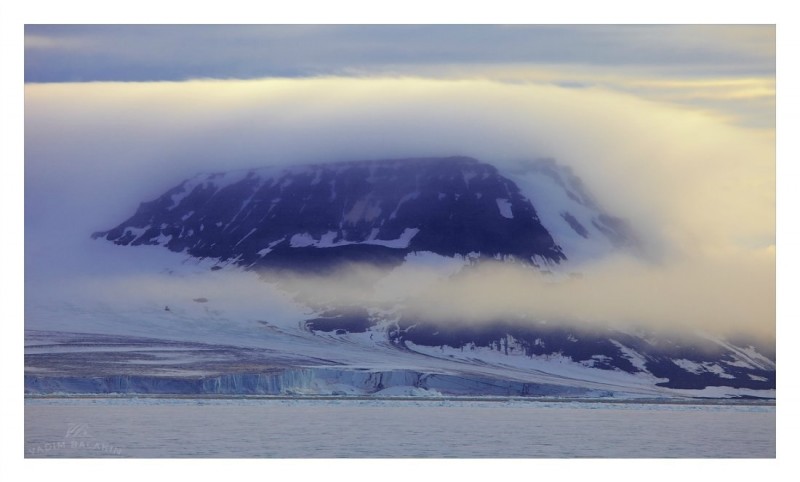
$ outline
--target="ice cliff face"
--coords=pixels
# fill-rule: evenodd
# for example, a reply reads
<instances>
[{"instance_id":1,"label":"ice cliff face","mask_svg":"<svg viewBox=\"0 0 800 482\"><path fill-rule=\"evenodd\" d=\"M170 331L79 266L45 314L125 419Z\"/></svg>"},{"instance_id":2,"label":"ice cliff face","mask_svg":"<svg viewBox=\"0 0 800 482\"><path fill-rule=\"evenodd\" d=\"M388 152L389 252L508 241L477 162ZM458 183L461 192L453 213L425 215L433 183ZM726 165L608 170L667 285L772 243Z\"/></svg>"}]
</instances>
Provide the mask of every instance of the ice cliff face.
<instances>
[{"instance_id":1,"label":"ice cliff face","mask_svg":"<svg viewBox=\"0 0 800 482\"><path fill-rule=\"evenodd\" d=\"M121 245L162 245L173 251L184 251L192 256L230 260L249 268L270 267L317 270L345 261L391 264L399 264L408 253L424 251L446 256L473 256L477 258L511 259L539 266L556 264L567 259L562 249L541 222L536 208L512 180L504 176L493 166L465 157L349 162L199 175L183 182L154 201L143 203L132 217L113 229L93 235ZM569 222L580 231L579 222L568 215Z\"/></svg>"},{"instance_id":2,"label":"ice cliff face","mask_svg":"<svg viewBox=\"0 0 800 482\"><path fill-rule=\"evenodd\" d=\"M438 336L423 330L420 335L398 338L374 327L363 333L330 333L274 327L268 335L253 329L247 346L240 346L124 336L32 331L26 332L25 393L140 393L167 394L435 396L633 397L775 397L775 364L751 346L738 346L718 340L708 340L702 345L693 342L652 341L616 332L611 339L561 330L539 331L531 345L518 327L511 336L499 325L471 335L471 341L451 344L453 333L443 334L433 347L425 342L425 336Z\"/></svg>"}]
</instances>

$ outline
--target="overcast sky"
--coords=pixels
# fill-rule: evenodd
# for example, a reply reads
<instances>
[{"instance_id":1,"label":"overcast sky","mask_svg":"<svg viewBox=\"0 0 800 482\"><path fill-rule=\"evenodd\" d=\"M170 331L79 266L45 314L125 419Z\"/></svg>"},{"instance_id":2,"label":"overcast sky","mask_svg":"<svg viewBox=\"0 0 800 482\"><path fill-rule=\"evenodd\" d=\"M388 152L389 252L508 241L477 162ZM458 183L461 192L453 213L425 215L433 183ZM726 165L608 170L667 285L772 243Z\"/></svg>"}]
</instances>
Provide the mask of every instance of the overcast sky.
<instances>
[{"instance_id":1,"label":"overcast sky","mask_svg":"<svg viewBox=\"0 0 800 482\"><path fill-rule=\"evenodd\" d=\"M550 312L582 306L573 316L585 316L602 288L607 301L596 309L604 318L651 319L662 326L677 318L709 327L731 323L761 333L774 331L775 215L775 28L768 26L32 26L25 28L25 213L26 273L51 272L60 260L71 258L69 239L85 241L91 232L112 227L131 215L138 203L152 199L196 172L288 163L464 154L504 167L523 159L547 156L572 167L610 212L629 220L659 258L658 266L617 259L586 268L597 280L561 296L548 296ZM459 297L515 277L516 273L488 272L473 285L441 287L448 296ZM635 289L642 304L623 304ZM517 305L499 294L493 298L505 307ZM491 314L495 304L468 307Z\"/></svg>"},{"instance_id":2,"label":"overcast sky","mask_svg":"<svg viewBox=\"0 0 800 482\"><path fill-rule=\"evenodd\" d=\"M620 26L498 25L275 25L269 26L157 25L89 26L71 25L27 25L26 30L26 82L112 80L129 81L184 80L195 78L252 78L272 76L302 76L429 66L486 64L565 65L590 65L615 67L641 67L676 76L772 76L775 71L775 30L769 26L683 25Z\"/></svg>"},{"instance_id":3,"label":"overcast sky","mask_svg":"<svg viewBox=\"0 0 800 482\"><path fill-rule=\"evenodd\" d=\"M25 31L25 81L30 82L146 81L277 77L407 75L440 78L482 78L518 82L547 82L574 88L598 86L722 112L747 125L774 127L775 30L773 26L723 25L618 25L614 26L510 25L277 25L267 26L159 25L88 26L72 25L27 25Z\"/></svg>"}]
</instances>

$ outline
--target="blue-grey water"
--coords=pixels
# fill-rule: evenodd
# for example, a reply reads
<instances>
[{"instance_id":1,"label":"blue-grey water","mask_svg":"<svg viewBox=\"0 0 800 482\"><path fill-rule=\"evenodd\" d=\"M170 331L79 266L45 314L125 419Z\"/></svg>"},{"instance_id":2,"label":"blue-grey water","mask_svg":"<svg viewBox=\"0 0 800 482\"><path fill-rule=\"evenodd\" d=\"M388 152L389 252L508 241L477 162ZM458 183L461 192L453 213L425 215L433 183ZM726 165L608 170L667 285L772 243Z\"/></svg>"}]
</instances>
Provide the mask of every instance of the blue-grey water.
<instances>
[{"instance_id":1,"label":"blue-grey water","mask_svg":"<svg viewBox=\"0 0 800 482\"><path fill-rule=\"evenodd\" d=\"M348 458L444 457L541 458L585 457L775 458L775 406L567 402L414 400L329 400L108 398L34 398L25 400L25 457L111 457L172 458L185 457Z\"/></svg>"}]
</instances>

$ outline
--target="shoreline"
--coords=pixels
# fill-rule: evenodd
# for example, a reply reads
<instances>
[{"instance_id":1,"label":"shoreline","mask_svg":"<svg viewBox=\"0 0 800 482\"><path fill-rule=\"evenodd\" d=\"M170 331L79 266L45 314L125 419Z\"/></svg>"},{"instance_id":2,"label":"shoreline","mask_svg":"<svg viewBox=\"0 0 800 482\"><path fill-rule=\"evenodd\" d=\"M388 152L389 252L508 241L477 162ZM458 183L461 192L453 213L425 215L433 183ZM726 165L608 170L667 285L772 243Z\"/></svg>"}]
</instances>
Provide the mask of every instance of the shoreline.
<instances>
[{"instance_id":1,"label":"shoreline","mask_svg":"<svg viewBox=\"0 0 800 482\"><path fill-rule=\"evenodd\" d=\"M562 398L533 397L455 396L427 397L421 396L360 396L321 395L317 396L301 395L246 395L224 394L194 394L190 395L174 394L100 394L24 394L24 400L74 400L93 399L116 400L157 399L188 400L234 400L281 401L387 401L410 402L525 402L534 404L539 403L590 403L613 404L670 405L776 406L776 399L740 398L677 398L673 399L647 398Z\"/></svg>"}]
</instances>

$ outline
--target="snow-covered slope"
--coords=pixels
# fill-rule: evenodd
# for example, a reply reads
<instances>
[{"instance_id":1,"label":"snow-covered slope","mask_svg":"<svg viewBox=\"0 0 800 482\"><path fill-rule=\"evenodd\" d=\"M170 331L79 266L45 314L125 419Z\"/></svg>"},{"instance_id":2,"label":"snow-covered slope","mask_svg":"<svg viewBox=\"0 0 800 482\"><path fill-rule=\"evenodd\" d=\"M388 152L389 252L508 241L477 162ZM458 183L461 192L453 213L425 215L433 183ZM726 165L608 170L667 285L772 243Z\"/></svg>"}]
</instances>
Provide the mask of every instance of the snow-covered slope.
<instances>
[{"instance_id":1,"label":"snow-covered slope","mask_svg":"<svg viewBox=\"0 0 800 482\"><path fill-rule=\"evenodd\" d=\"M608 214L601 208L588 191L579 177L575 175L569 167L560 165L551 159L541 159L520 163L516 168L507 170L504 174L517 184L523 194L532 202L543 225L554 238L572 265L578 265L582 262L600 259L620 249L636 249L638 244L634 231L624 220Z\"/></svg>"},{"instance_id":2,"label":"snow-covered slope","mask_svg":"<svg viewBox=\"0 0 800 482\"><path fill-rule=\"evenodd\" d=\"M265 283L257 269L271 267L316 271L343 261L374 263L387 270L372 288L391 292L395 282L413 272L416 292L424 292L432 281L447 279L486 259L503 260L543 271L558 270L566 261L593 259L636 244L626 224L602 211L570 171L548 160L532 163L519 170L501 173L488 164L465 158L346 163L201 175L183 182L154 201L142 204L132 218L71 248L73 283L44 292L37 282L57 275L47 270L26 272L26 391L33 393L185 393L566 396L573 397L620 396L624 397L739 396L775 397L774 350L752 343L690 336L677 338L598 327L591 331L547 324L535 319L484 320L480 325L419 318L405 310L401 299L377 306L307 304L274 278Z\"/></svg>"}]
</instances>

